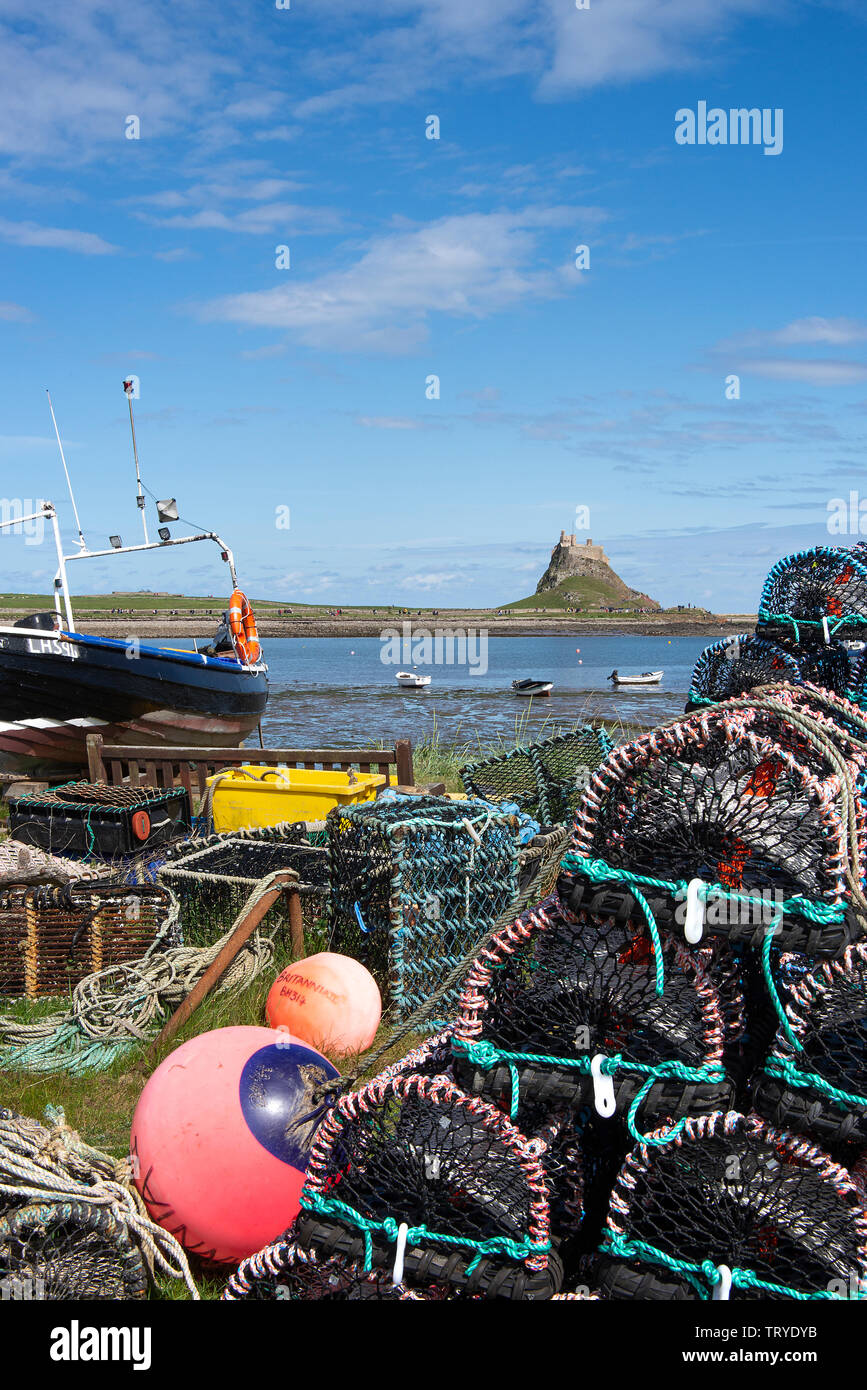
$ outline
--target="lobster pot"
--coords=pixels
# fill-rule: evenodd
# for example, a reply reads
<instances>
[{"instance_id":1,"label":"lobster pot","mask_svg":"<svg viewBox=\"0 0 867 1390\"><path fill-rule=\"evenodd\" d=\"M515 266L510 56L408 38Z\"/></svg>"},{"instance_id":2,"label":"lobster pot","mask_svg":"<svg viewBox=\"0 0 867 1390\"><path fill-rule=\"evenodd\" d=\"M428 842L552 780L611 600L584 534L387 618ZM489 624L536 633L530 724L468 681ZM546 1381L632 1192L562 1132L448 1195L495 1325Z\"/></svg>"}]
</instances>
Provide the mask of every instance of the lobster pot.
<instances>
[{"instance_id":1,"label":"lobster pot","mask_svg":"<svg viewBox=\"0 0 867 1390\"><path fill-rule=\"evenodd\" d=\"M833 641L827 646L800 647L792 652L779 642L743 633L711 643L701 654L694 668L686 711L691 711L706 705L740 697L759 686L784 682L799 686L806 682L829 689L840 695L846 695L850 684L849 654L841 642Z\"/></svg>"},{"instance_id":2,"label":"lobster pot","mask_svg":"<svg viewBox=\"0 0 867 1390\"><path fill-rule=\"evenodd\" d=\"M398 1022L413 1013L447 977L454 967L509 909L517 896L519 869L515 818L480 802L450 802L430 797L405 797L334 809L328 816L332 948L361 960L372 972L389 998ZM439 1029L453 1013L458 990L446 993L428 1026Z\"/></svg>"},{"instance_id":3,"label":"lobster pot","mask_svg":"<svg viewBox=\"0 0 867 1390\"><path fill-rule=\"evenodd\" d=\"M261 832L261 838L250 835L215 835L183 847L158 872L159 881L172 889L179 901L184 945L208 946L219 938L236 918L259 881L277 870L295 870L299 876L298 886L307 951L324 949L324 920L328 897L326 848ZM286 941L290 940L289 908L284 894L269 911L268 923L276 927Z\"/></svg>"},{"instance_id":4,"label":"lobster pot","mask_svg":"<svg viewBox=\"0 0 867 1390\"><path fill-rule=\"evenodd\" d=\"M610 1088L612 1114L636 1123L629 1110L637 1100L643 1122L730 1106L734 1092L723 1066L725 1038L721 1000L698 959L671 937L659 943L662 971L657 972L656 946L645 927L584 912L572 916L553 897L503 930L476 960L467 978L453 1042L456 1076L461 1085L505 1108L527 1133L532 1128L526 1112L541 1104L578 1110L602 1100L602 1090Z\"/></svg>"},{"instance_id":5,"label":"lobster pot","mask_svg":"<svg viewBox=\"0 0 867 1390\"><path fill-rule=\"evenodd\" d=\"M685 936L690 924L692 944L716 935L761 945L772 932L774 947L835 956L861 932L852 907L851 883L863 891L865 857L864 756L836 721L836 711L852 708L810 686L775 689L773 698L788 711L763 707L761 697L744 709L711 708L617 748L591 781L579 810L558 890L570 910L615 911L625 895L634 920L646 921L648 906L660 927ZM845 792L854 798L851 834L847 828ZM839 754L839 765L825 748L829 742Z\"/></svg>"},{"instance_id":6,"label":"lobster pot","mask_svg":"<svg viewBox=\"0 0 867 1390\"><path fill-rule=\"evenodd\" d=\"M83 883L61 888L9 888L0 893L0 995L33 999L43 996L64 995L85 976L108 967L140 959L159 938L162 946L175 945L170 894L156 885L131 888L115 884Z\"/></svg>"},{"instance_id":7,"label":"lobster pot","mask_svg":"<svg viewBox=\"0 0 867 1390\"><path fill-rule=\"evenodd\" d=\"M81 1200L39 1202L17 1208L0 1217L0 1283L4 1297L23 1300L58 1301L107 1301L144 1299L147 1295L147 1277L143 1255L131 1237L128 1225L104 1206Z\"/></svg>"},{"instance_id":8,"label":"lobster pot","mask_svg":"<svg viewBox=\"0 0 867 1390\"><path fill-rule=\"evenodd\" d=\"M295 1231L300 1246L321 1256L337 1255L366 1270L394 1269L398 1229L403 1222L409 1227L404 1260L404 1283L419 1292L438 1290L452 1296L479 1294L485 1297L546 1299L559 1290L563 1271L551 1247L548 1189L543 1161L545 1142L529 1140L498 1110L466 1094L447 1078L410 1074L371 1081L356 1092L342 1096L320 1126L311 1153Z\"/></svg>"},{"instance_id":9,"label":"lobster pot","mask_svg":"<svg viewBox=\"0 0 867 1390\"><path fill-rule=\"evenodd\" d=\"M867 1212L851 1175L804 1139L773 1129L759 1118L732 1113L689 1119L674 1142L655 1147L638 1145L626 1160L613 1190L598 1277L604 1299L709 1300L716 1285L730 1281L730 1300L785 1300L864 1296L867 1287Z\"/></svg>"},{"instance_id":10,"label":"lobster pot","mask_svg":"<svg viewBox=\"0 0 867 1390\"><path fill-rule=\"evenodd\" d=\"M551 826L571 819L581 793L591 774L606 757L613 744L605 731L588 726L469 765L459 771L468 795L492 802L510 801L543 825Z\"/></svg>"},{"instance_id":11,"label":"lobster pot","mask_svg":"<svg viewBox=\"0 0 867 1390\"><path fill-rule=\"evenodd\" d=\"M852 644L852 648L848 652L848 677L845 695L863 713L867 708L867 645L862 645L867 636L865 631L860 642ZM860 733L860 737L865 737L864 731L856 728L856 732Z\"/></svg>"},{"instance_id":12,"label":"lobster pot","mask_svg":"<svg viewBox=\"0 0 867 1390\"><path fill-rule=\"evenodd\" d=\"M867 1148L867 946L860 942L847 950L841 960L825 962L809 970L793 971L790 963L788 980L783 983L786 1025L781 1025L755 1088L754 1109L774 1123L814 1137L825 1146L847 1144Z\"/></svg>"},{"instance_id":13,"label":"lobster pot","mask_svg":"<svg viewBox=\"0 0 867 1390\"><path fill-rule=\"evenodd\" d=\"M770 570L761 594L756 633L791 643L828 643L832 639L861 639L867 629L867 544L860 542L850 548L819 546L783 557Z\"/></svg>"},{"instance_id":14,"label":"lobster pot","mask_svg":"<svg viewBox=\"0 0 867 1390\"><path fill-rule=\"evenodd\" d=\"M76 781L53 789L9 799L10 833L16 841L42 848L54 854L75 857L95 856L111 860L147 852L189 835L191 824L190 801L186 789L155 790Z\"/></svg>"},{"instance_id":15,"label":"lobster pot","mask_svg":"<svg viewBox=\"0 0 867 1390\"><path fill-rule=\"evenodd\" d=\"M355 1301L363 1300L390 1301L422 1300L423 1295L393 1282L391 1271L382 1269L365 1271L360 1264L351 1262L339 1255L321 1256L314 1250L305 1250L290 1233L243 1261L230 1277L220 1296L222 1301Z\"/></svg>"}]
</instances>

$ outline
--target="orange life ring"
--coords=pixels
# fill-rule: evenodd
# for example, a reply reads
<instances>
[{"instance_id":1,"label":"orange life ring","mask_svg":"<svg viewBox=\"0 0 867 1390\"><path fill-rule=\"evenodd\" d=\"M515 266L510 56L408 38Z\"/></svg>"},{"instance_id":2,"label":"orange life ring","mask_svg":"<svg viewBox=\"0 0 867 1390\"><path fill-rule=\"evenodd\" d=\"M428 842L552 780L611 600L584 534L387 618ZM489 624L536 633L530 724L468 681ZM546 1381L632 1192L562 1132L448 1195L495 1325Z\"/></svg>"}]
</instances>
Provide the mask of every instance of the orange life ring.
<instances>
[{"instance_id":1,"label":"orange life ring","mask_svg":"<svg viewBox=\"0 0 867 1390\"><path fill-rule=\"evenodd\" d=\"M261 651L255 619L252 610L244 593L237 589L231 594L229 610L229 625L237 657L244 665L254 665L259 659Z\"/></svg>"}]
</instances>

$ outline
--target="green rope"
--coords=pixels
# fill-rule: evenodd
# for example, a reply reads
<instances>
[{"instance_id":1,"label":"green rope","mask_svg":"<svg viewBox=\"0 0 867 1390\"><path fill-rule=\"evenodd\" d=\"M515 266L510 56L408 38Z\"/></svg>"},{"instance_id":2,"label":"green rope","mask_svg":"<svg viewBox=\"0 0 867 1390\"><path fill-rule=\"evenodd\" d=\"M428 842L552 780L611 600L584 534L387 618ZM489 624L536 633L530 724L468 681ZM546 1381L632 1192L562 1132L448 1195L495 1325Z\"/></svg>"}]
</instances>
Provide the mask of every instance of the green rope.
<instances>
[{"instance_id":1,"label":"green rope","mask_svg":"<svg viewBox=\"0 0 867 1390\"><path fill-rule=\"evenodd\" d=\"M604 1058L600 1065L601 1074L613 1077L618 1072L645 1074L646 1078L631 1105L627 1117L627 1126L635 1142L655 1147L669 1143L679 1135L686 1121L681 1119L672 1129L664 1130L660 1136L646 1136L639 1131L636 1124L637 1113L655 1083L670 1078L709 1083L725 1081L726 1077L723 1067L711 1065L690 1067L675 1060L652 1065L625 1061L620 1054ZM592 1061L591 1057L567 1058L550 1055L503 1051L484 1039L478 1041L452 1038L452 1050L466 1056L472 1064L487 1070L500 1062L506 1062L509 1067L512 1085L510 1119L515 1120L519 1104L519 1078L516 1063L525 1062L546 1066L571 1068L590 1075Z\"/></svg>"},{"instance_id":2,"label":"green rope","mask_svg":"<svg viewBox=\"0 0 867 1390\"><path fill-rule=\"evenodd\" d=\"M761 954L762 968L767 990L783 1031L791 1045L798 1051L802 1050L802 1045L792 1030L791 1023L781 1001L773 975L771 964L771 950L773 933L769 930L762 941Z\"/></svg>"},{"instance_id":3,"label":"green rope","mask_svg":"<svg viewBox=\"0 0 867 1390\"><path fill-rule=\"evenodd\" d=\"M504 1254L517 1261L525 1259L531 1254L545 1253L551 1249L550 1242L533 1242L528 1238L518 1241L506 1236L489 1238L481 1241L462 1236L454 1236L429 1230L424 1224L408 1228L407 1244L417 1244L424 1241L466 1248L474 1252L474 1257L466 1272L470 1277L484 1256ZM378 1221L366 1218L352 1207L336 1198L326 1198L316 1192L305 1190L301 1198L302 1206L323 1215L338 1215L360 1229L364 1240L364 1270L369 1273L372 1266L372 1232L381 1232L389 1242L396 1243L399 1233L399 1223L391 1216Z\"/></svg>"},{"instance_id":4,"label":"green rope","mask_svg":"<svg viewBox=\"0 0 867 1390\"><path fill-rule=\"evenodd\" d=\"M829 614L822 618L816 619L796 618L788 614L773 614L766 610L760 610L757 616L759 621L775 623L790 624L793 630L796 640L800 642L799 628L802 626L820 629L827 620L829 635L833 636L842 626L867 624L867 616L855 613L851 613L839 616Z\"/></svg>"},{"instance_id":5,"label":"green rope","mask_svg":"<svg viewBox=\"0 0 867 1390\"><path fill-rule=\"evenodd\" d=\"M867 1097L844 1091L835 1087L818 1073L800 1071L791 1059L783 1057L771 1057L766 1061L764 1070L768 1074L782 1079L794 1087L804 1089L811 1088L819 1090L835 1101L846 1106L867 1107Z\"/></svg>"},{"instance_id":6,"label":"green rope","mask_svg":"<svg viewBox=\"0 0 867 1390\"><path fill-rule=\"evenodd\" d=\"M686 896L689 884L686 880L667 880L633 873L625 869L612 867L602 859L589 859L571 852L564 856L562 863L564 869L578 871L592 882L624 881L630 884L660 888L674 895ZM845 920L845 908L811 900L797 895L775 905L777 923L786 911L795 912L820 925L830 925ZM730 901L752 905L767 906L766 900L759 894L743 892L730 889L719 883L703 884L699 896L704 903L710 897L723 897Z\"/></svg>"},{"instance_id":7,"label":"green rope","mask_svg":"<svg viewBox=\"0 0 867 1390\"><path fill-rule=\"evenodd\" d=\"M686 1278L704 1299L708 1300L708 1293L701 1282L702 1277L712 1290L723 1278L713 1261L689 1262L670 1256L657 1248L639 1240L630 1240L608 1227L601 1252L625 1259L636 1259L659 1265ZM808 1294L790 1287L760 1279L752 1270L736 1267L731 1267L731 1287L741 1289L755 1289L800 1301L837 1300L841 1295L825 1290ZM867 1297L867 1290L859 1289L856 1298L861 1299Z\"/></svg>"}]
</instances>

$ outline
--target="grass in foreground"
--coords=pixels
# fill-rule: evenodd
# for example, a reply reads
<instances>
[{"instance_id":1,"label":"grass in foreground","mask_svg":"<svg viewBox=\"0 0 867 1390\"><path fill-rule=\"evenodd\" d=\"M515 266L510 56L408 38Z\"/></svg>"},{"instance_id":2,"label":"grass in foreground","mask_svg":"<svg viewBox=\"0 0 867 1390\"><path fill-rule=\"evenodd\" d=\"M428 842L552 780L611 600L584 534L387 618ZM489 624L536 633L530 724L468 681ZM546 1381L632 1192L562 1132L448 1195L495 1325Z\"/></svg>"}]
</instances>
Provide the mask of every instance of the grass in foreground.
<instances>
[{"instance_id":1,"label":"grass in foreground","mask_svg":"<svg viewBox=\"0 0 867 1390\"><path fill-rule=\"evenodd\" d=\"M234 994L210 996L179 1033L154 1056L149 1055L146 1044L137 1047L104 1071L76 1077L63 1073L39 1074L17 1070L0 1070L0 1105L40 1119L48 1105L62 1106L68 1124L92 1145L120 1158L128 1152L129 1133L135 1108L147 1078L163 1058L189 1038L222 1026L265 1025L265 1003L272 981L291 958L287 948L278 946L272 966L247 988ZM563 726L548 722L528 733L528 710L522 710L515 720L514 737L483 743L478 739L443 744L437 729L414 750L416 781L421 782L443 781L450 791L463 791L459 773L462 766L574 727L574 720ZM64 1000L51 999L32 1004L20 1001L5 1006L3 1011L26 1020L63 1009ZM226 1275L194 1265L193 1273L203 1298L218 1298ZM410 1034L395 1044L377 1061L375 1071L396 1061L422 1040ZM330 1057L343 1076L374 1074L363 1057ZM175 1300L189 1297L182 1283L161 1279L153 1296ZM387 1018L382 1024L368 1057L387 1042L394 1028ZM606 725L616 742L628 734L623 726ZM0 811L0 839L5 815L5 806Z\"/></svg>"}]
</instances>

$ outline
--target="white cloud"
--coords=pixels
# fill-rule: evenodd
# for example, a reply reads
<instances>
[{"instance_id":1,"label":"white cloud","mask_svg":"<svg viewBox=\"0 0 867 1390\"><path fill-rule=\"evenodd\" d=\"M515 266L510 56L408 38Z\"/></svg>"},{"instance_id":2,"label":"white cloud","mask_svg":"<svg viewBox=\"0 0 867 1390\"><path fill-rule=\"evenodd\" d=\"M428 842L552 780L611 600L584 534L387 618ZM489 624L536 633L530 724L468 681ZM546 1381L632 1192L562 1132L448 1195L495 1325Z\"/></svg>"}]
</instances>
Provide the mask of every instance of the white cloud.
<instances>
[{"instance_id":1,"label":"white cloud","mask_svg":"<svg viewBox=\"0 0 867 1390\"><path fill-rule=\"evenodd\" d=\"M809 316L792 321L777 330L751 330L720 343L717 350L723 351L742 347L824 345L843 346L867 340L867 323L844 317L828 318L821 316Z\"/></svg>"},{"instance_id":2,"label":"white cloud","mask_svg":"<svg viewBox=\"0 0 867 1390\"><path fill-rule=\"evenodd\" d=\"M439 588L460 581L462 576L456 573L435 572L407 575L400 581L403 586L415 586L424 590Z\"/></svg>"},{"instance_id":3,"label":"white cloud","mask_svg":"<svg viewBox=\"0 0 867 1390\"><path fill-rule=\"evenodd\" d=\"M358 423L365 427L392 430L415 430L422 427L420 422L406 418L381 416L373 417L362 416L358 418Z\"/></svg>"},{"instance_id":4,"label":"white cloud","mask_svg":"<svg viewBox=\"0 0 867 1390\"><path fill-rule=\"evenodd\" d=\"M0 320L11 322L30 322L34 317L30 310L13 302L6 301L0 303Z\"/></svg>"},{"instance_id":5,"label":"white cloud","mask_svg":"<svg viewBox=\"0 0 867 1390\"><path fill-rule=\"evenodd\" d=\"M769 11L780 12L788 7L784 0L592 0L589 9L581 11L563 0L543 0L553 38L553 58L543 74L539 89L542 96L554 97L605 84L652 77L660 73L697 67L704 61L708 48L732 29L737 21L753 15L769 18Z\"/></svg>"},{"instance_id":6,"label":"white cloud","mask_svg":"<svg viewBox=\"0 0 867 1390\"><path fill-rule=\"evenodd\" d=\"M565 231L578 221L600 221L606 216L600 209L530 208L521 213L472 214L444 218L429 224L398 230L373 239L353 265L308 281L224 297L205 305L203 317L259 327L291 330L303 343L340 350L409 351L426 341L430 316L436 312L471 318L482 318L519 302L552 298L564 294L570 284L553 269L539 268L538 232L563 228L561 265L570 243Z\"/></svg>"},{"instance_id":7,"label":"white cloud","mask_svg":"<svg viewBox=\"0 0 867 1390\"><path fill-rule=\"evenodd\" d=\"M740 369L744 373L749 372L761 377L785 381L801 382L819 386L851 385L867 380L867 365L853 362L827 360L779 359L764 359L745 361Z\"/></svg>"},{"instance_id":8,"label":"white cloud","mask_svg":"<svg viewBox=\"0 0 867 1390\"><path fill-rule=\"evenodd\" d=\"M14 222L0 217L0 239L22 246L65 250L87 255L102 255L115 253L119 249L94 233L77 230L46 227L33 222Z\"/></svg>"}]
</instances>

